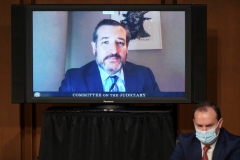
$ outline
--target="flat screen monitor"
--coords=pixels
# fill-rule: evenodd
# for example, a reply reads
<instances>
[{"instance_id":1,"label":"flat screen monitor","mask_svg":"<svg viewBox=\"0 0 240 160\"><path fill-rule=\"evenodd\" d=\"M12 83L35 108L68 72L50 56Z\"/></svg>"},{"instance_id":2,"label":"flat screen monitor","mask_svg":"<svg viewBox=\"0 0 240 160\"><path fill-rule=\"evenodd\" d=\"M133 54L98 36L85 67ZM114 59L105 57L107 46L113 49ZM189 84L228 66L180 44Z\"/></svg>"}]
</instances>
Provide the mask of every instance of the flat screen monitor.
<instances>
[{"instance_id":1,"label":"flat screen monitor","mask_svg":"<svg viewBox=\"0 0 240 160\"><path fill-rule=\"evenodd\" d=\"M152 5L12 5L12 102L35 103L101 103L105 104L124 103L191 103L195 101L196 95L201 94L199 99L204 100L206 88L205 78L206 50L206 5L159 5ZM199 83L198 77L202 78Z\"/></svg>"}]
</instances>

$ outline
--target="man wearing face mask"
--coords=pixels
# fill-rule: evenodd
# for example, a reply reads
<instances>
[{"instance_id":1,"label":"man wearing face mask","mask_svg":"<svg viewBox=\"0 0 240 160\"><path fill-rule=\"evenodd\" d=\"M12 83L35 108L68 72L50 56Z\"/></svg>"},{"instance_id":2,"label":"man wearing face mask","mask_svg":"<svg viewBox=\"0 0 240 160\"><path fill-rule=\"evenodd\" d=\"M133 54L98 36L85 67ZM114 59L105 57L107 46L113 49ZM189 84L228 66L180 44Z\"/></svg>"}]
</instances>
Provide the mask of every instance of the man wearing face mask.
<instances>
[{"instance_id":1,"label":"man wearing face mask","mask_svg":"<svg viewBox=\"0 0 240 160\"><path fill-rule=\"evenodd\" d=\"M179 142L175 148L169 160L240 160L240 137L232 134L222 127L223 122L223 118L221 118L221 114L220 110L217 105L211 102L202 102L195 106L193 113L193 117L194 115L193 121L195 128L196 132L181 134L179 138Z\"/></svg>"}]
</instances>

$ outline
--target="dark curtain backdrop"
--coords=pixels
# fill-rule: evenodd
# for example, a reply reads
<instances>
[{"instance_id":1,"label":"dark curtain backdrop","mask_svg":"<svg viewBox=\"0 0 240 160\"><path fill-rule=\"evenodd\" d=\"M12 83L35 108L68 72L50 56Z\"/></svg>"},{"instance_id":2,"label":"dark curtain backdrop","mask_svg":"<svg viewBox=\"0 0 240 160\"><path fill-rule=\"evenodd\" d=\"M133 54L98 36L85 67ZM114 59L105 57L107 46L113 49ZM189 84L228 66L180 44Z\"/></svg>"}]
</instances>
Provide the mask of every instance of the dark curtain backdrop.
<instances>
[{"instance_id":1,"label":"dark curtain backdrop","mask_svg":"<svg viewBox=\"0 0 240 160\"><path fill-rule=\"evenodd\" d=\"M85 111L72 111L46 110L44 112L42 129L39 156L39 160L168 160L175 146L175 140L172 120L170 112L121 112Z\"/></svg>"}]
</instances>

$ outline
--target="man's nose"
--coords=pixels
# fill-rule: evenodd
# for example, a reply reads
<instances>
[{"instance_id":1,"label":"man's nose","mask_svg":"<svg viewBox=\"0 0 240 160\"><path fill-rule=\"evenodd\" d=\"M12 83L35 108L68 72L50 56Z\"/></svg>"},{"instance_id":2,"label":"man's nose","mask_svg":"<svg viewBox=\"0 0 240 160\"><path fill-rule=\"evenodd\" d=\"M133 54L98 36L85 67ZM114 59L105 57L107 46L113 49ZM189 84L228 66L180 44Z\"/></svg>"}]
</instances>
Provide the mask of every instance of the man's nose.
<instances>
[{"instance_id":1,"label":"man's nose","mask_svg":"<svg viewBox=\"0 0 240 160\"><path fill-rule=\"evenodd\" d=\"M117 54L117 49L118 51L117 46L116 44L112 44L110 47L110 50L111 54Z\"/></svg>"}]
</instances>

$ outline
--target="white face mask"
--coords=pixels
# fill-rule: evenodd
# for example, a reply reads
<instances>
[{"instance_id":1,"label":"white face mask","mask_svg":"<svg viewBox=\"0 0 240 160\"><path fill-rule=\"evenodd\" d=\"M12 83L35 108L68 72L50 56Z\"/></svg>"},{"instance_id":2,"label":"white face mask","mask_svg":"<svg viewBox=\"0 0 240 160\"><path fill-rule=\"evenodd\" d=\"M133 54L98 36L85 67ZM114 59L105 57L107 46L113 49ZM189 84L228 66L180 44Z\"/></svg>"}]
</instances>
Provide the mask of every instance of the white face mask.
<instances>
[{"instance_id":1,"label":"white face mask","mask_svg":"<svg viewBox=\"0 0 240 160\"><path fill-rule=\"evenodd\" d=\"M219 124L218 122L218 125L214 128L211 129L207 131L202 131L195 128L196 130L196 136L199 140L200 141L204 144L211 144L216 140L219 133L219 131L217 135L215 131L215 130Z\"/></svg>"}]
</instances>

